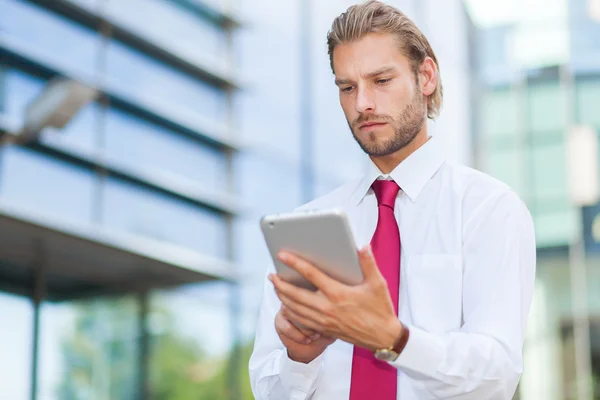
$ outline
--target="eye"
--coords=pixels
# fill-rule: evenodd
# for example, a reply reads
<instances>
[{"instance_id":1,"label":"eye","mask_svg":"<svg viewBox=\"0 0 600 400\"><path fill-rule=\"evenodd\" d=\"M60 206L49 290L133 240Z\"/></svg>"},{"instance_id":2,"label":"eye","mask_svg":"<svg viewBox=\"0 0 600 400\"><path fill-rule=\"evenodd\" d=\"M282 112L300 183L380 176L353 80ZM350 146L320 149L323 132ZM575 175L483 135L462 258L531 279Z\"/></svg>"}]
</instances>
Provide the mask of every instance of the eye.
<instances>
[{"instance_id":1,"label":"eye","mask_svg":"<svg viewBox=\"0 0 600 400\"><path fill-rule=\"evenodd\" d=\"M379 84L385 84L391 81L391 78L387 78L385 79L378 79L377 82Z\"/></svg>"},{"instance_id":2,"label":"eye","mask_svg":"<svg viewBox=\"0 0 600 400\"><path fill-rule=\"evenodd\" d=\"M340 90L343 92L350 92L353 88L353 86L347 86L349 87L345 87Z\"/></svg>"}]
</instances>

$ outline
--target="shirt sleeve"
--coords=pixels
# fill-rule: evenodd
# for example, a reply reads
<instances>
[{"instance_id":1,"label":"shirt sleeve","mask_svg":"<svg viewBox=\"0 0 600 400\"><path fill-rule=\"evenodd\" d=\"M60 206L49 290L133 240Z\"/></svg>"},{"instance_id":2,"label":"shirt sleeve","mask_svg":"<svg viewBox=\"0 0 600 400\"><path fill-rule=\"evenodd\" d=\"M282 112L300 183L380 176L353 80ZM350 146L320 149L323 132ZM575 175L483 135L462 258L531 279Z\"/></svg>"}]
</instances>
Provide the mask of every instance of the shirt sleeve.
<instances>
[{"instance_id":1,"label":"shirt sleeve","mask_svg":"<svg viewBox=\"0 0 600 400\"><path fill-rule=\"evenodd\" d=\"M522 372L522 351L525 329L534 287L536 260L535 236L532 219L524 204L513 191L506 191L480 205L478 211L465 223L463 231L463 324L457 332L431 333L414 326L409 326L410 334L406 347L392 364L420 383L436 399L508 400L512 398Z\"/></svg>"},{"instance_id":2,"label":"shirt sleeve","mask_svg":"<svg viewBox=\"0 0 600 400\"><path fill-rule=\"evenodd\" d=\"M310 399L316 389L317 380L321 368L323 353L308 364L296 362L289 358L286 350L275 329L274 323L275 317L280 308L281 304L275 293L271 283L265 278L262 303L259 316L253 352L250 359L249 368L251 387L256 400L273 400L277 399L304 400ZM274 272L271 267L267 273Z\"/></svg>"}]
</instances>

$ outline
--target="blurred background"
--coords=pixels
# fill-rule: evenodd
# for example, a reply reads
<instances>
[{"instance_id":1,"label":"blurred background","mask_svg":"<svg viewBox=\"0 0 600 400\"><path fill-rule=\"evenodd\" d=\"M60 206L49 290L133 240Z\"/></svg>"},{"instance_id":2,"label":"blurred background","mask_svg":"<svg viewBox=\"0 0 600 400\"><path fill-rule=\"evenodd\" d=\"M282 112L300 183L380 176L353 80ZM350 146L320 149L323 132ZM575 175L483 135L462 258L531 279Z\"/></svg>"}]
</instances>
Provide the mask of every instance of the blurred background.
<instances>
[{"instance_id":1,"label":"blurred background","mask_svg":"<svg viewBox=\"0 0 600 400\"><path fill-rule=\"evenodd\" d=\"M0 398L8 400L252 399L247 370L266 267L270 262L257 222L266 213L288 211L360 174L367 161L351 136L339 105L324 41L332 20L354 2L347 0L0 0L0 355ZM431 124L432 133L444 143L449 158L486 172L510 184L525 200L535 220L539 257L536 286L524 350L525 369L516 398L527 400L600 399L600 208L598 201L597 135L600 131L600 0L400 0L391 2L412 18L428 37L440 61L445 97L441 118Z\"/></svg>"}]
</instances>

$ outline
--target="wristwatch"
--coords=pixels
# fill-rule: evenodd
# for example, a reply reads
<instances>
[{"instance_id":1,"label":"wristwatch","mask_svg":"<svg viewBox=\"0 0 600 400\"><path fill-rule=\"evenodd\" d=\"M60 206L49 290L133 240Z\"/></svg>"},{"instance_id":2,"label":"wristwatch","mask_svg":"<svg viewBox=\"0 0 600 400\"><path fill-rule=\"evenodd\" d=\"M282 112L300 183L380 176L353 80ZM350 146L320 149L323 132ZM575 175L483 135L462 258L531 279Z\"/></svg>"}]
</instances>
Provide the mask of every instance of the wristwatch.
<instances>
[{"instance_id":1,"label":"wristwatch","mask_svg":"<svg viewBox=\"0 0 600 400\"><path fill-rule=\"evenodd\" d=\"M408 327L403 325L402 333L400 335L392 346L388 348L378 349L374 351L374 357L379 360L388 362L392 362L396 360L401 352L402 352L408 341L409 335L410 333Z\"/></svg>"}]
</instances>

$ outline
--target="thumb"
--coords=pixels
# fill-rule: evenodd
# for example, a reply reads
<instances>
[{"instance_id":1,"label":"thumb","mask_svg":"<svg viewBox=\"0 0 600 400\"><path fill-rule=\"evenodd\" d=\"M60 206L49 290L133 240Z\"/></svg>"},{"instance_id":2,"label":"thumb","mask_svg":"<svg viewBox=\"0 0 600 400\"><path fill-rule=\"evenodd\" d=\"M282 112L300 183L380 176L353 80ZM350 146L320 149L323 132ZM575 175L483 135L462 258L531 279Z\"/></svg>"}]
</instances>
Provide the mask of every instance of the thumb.
<instances>
[{"instance_id":1,"label":"thumb","mask_svg":"<svg viewBox=\"0 0 600 400\"><path fill-rule=\"evenodd\" d=\"M381 279L382 277L374 256L372 252L371 244L368 244L359 251L359 260L363 274L365 283L368 282Z\"/></svg>"}]
</instances>

